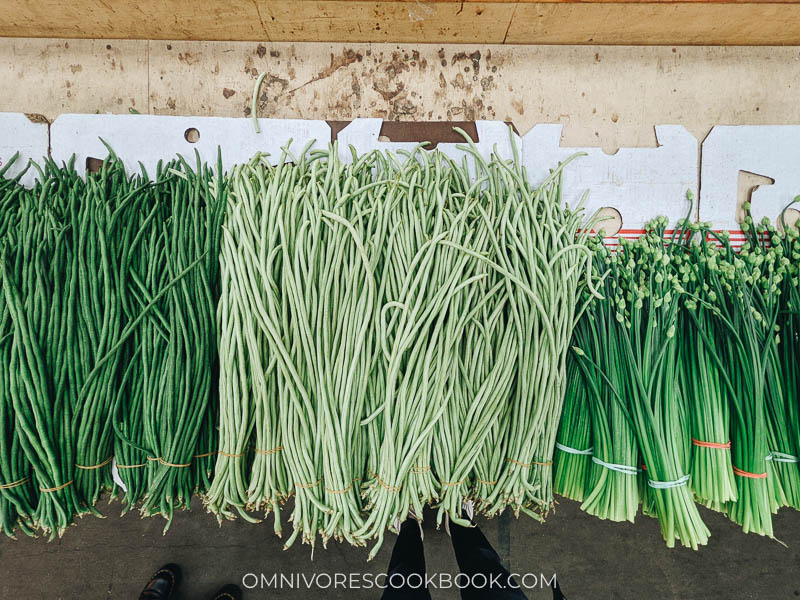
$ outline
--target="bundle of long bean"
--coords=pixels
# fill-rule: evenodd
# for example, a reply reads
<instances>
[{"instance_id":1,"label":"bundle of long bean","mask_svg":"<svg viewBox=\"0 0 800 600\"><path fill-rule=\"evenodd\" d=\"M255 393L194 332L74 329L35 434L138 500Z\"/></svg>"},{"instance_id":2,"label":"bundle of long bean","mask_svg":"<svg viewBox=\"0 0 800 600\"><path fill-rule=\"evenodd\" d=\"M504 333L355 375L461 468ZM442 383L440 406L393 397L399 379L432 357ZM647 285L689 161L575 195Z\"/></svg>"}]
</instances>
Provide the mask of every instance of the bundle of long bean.
<instances>
[{"instance_id":1,"label":"bundle of long bean","mask_svg":"<svg viewBox=\"0 0 800 600\"><path fill-rule=\"evenodd\" d=\"M29 535L33 534L34 527L33 518L36 502L35 489L31 480L31 467L21 447L20 431L16 428L11 390L11 373L10 368L13 352L13 322L3 289L3 278L0 274L0 363L3 367L0 371L0 528L6 535L13 537L18 529ZM7 180L2 177L16 160L16 155L0 171L0 261L6 260L7 247L15 245L20 210L26 191L18 182L19 177Z\"/></svg>"},{"instance_id":2,"label":"bundle of long bean","mask_svg":"<svg viewBox=\"0 0 800 600\"><path fill-rule=\"evenodd\" d=\"M5 307L11 324L11 347L5 358L13 417L20 448L32 471L29 476L38 493L32 521L47 534L59 535L70 525L75 514L88 509L74 487L76 446L73 428L73 416L78 400L78 383L74 372L79 368L70 358L76 340L76 329L70 319L77 301L67 284L74 278L72 239L78 236L65 224L70 203L81 191L75 192L67 174L64 179L53 164L48 164L33 189L21 197L13 241L6 235L0 266Z\"/></svg>"},{"instance_id":3,"label":"bundle of long bean","mask_svg":"<svg viewBox=\"0 0 800 600\"><path fill-rule=\"evenodd\" d=\"M499 178L506 186L498 219L493 223L492 258L504 272L509 298L509 308L518 339L517 374L507 429L504 438L506 468L492 477L498 484L484 501L489 515L498 513L508 506L538 519L552 507L552 462L557 430L566 384L566 355L575 321L580 314L579 299L584 285L592 289L591 252L588 245L590 228L581 228L583 220L581 206L571 209L561 204L561 171L567 163L562 163L537 189L531 187L523 170L512 164L495 160Z\"/></svg>"},{"instance_id":4,"label":"bundle of long bean","mask_svg":"<svg viewBox=\"0 0 800 600\"><path fill-rule=\"evenodd\" d=\"M217 450L198 445L198 440L211 441L207 432L201 437L201 430L208 426L207 411L215 393L212 376L216 355L216 306L218 294L218 249L227 193L219 163L216 172L199 161L194 169L182 159L155 173L158 182L142 207L143 222L141 244L146 259L137 264L143 271L132 270L131 286L136 288L133 312L145 315L133 340L142 373L141 402L141 450L147 450L134 464L144 464L147 472L147 491L141 508L144 513L165 515L168 527L176 508L188 508L192 494L205 492L213 462L208 458Z\"/></svg>"},{"instance_id":5,"label":"bundle of long bean","mask_svg":"<svg viewBox=\"0 0 800 600\"><path fill-rule=\"evenodd\" d=\"M446 429L448 421L442 422L442 415L459 404L458 394L464 391L453 382L459 374L458 350L463 341L468 323L498 291L496 284L479 298L475 284L488 276L480 270L480 262L468 252L481 252L488 245L488 230L480 225L475 189L449 195L453 169L442 156L415 153L404 164L409 187L400 190L396 210L389 216L392 240L384 265L383 278L388 281L379 333L385 364L385 391L380 415L383 437L373 472L368 473L366 493L370 514L360 535L379 539L370 556L380 548L386 526L405 519L410 508L420 515L424 504L439 499L439 487L457 487L464 482L452 481L452 460L442 453L456 454L459 450L433 446L437 424ZM435 479L431 466L442 470Z\"/></svg>"}]
</instances>

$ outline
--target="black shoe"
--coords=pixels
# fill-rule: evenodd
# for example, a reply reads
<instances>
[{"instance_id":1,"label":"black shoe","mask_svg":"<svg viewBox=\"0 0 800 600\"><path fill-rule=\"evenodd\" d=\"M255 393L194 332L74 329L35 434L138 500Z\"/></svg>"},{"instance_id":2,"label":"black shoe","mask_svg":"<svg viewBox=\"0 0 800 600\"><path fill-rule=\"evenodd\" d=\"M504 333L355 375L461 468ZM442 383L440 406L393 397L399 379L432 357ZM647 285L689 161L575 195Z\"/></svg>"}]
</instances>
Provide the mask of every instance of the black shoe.
<instances>
[{"instance_id":1,"label":"black shoe","mask_svg":"<svg viewBox=\"0 0 800 600\"><path fill-rule=\"evenodd\" d=\"M180 582L181 578L181 571L178 565L170 563L162 567L154 574L141 593L139 599L142 600L169 600L172 596Z\"/></svg>"},{"instance_id":2,"label":"black shoe","mask_svg":"<svg viewBox=\"0 0 800 600\"><path fill-rule=\"evenodd\" d=\"M242 591L237 585L233 584L227 584L219 589L216 593L211 600L242 600Z\"/></svg>"}]
</instances>

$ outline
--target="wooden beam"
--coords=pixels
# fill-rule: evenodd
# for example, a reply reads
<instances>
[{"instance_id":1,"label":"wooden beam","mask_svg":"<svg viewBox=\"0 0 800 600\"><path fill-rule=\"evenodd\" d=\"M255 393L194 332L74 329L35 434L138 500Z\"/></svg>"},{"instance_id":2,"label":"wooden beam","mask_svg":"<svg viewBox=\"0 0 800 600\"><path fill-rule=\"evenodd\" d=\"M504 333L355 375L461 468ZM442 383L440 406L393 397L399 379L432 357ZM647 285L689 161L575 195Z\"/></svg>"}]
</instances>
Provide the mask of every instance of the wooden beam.
<instances>
[{"instance_id":1,"label":"wooden beam","mask_svg":"<svg viewBox=\"0 0 800 600\"><path fill-rule=\"evenodd\" d=\"M138 0L134 2L115 0L0 0L0 37L43 37L66 38L202 40L441 43L712 45L800 45L800 2L794 0L677 1L653 0L626 2L595 0L579 2L561 0L527 1L487 0L410 0L371 2L360 0L204 0Z\"/></svg>"}]
</instances>

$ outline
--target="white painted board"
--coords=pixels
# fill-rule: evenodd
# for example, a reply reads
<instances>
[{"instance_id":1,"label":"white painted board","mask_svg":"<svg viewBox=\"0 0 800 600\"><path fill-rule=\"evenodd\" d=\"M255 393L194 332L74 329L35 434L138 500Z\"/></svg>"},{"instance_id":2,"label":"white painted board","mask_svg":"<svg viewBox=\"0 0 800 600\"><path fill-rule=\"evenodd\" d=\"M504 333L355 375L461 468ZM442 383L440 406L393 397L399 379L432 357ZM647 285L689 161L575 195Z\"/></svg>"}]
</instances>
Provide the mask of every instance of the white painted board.
<instances>
[{"instance_id":1,"label":"white painted board","mask_svg":"<svg viewBox=\"0 0 800 600\"><path fill-rule=\"evenodd\" d=\"M167 161L179 154L193 164L197 150L202 161L214 164L221 148L223 168L227 171L235 165L246 162L258 152L269 153L273 165L280 159L282 147L291 140L290 150L298 155L308 142L314 142L311 148L327 148L331 138L330 127L325 121L292 119L259 119L261 134L256 134L252 119L240 118L163 116L157 115L90 115L66 114L58 117L51 126L51 150L53 159L59 164L76 155L76 167L82 172L88 157L103 159L109 155L103 141L111 147L129 172L138 172L140 162L150 174L154 173L159 160ZM199 134L199 139L194 143L187 140L187 132L194 128Z\"/></svg>"},{"instance_id":2,"label":"white painted board","mask_svg":"<svg viewBox=\"0 0 800 600\"><path fill-rule=\"evenodd\" d=\"M383 120L379 118L356 118L337 134L339 158L346 163L352 161L351 145L359 155L374 150L389 152L410 151L418 146L418 142L395 142L379 140ZM481 156L488 161L494 151L503 159L509 159L513 157L512 137L507 123L500 121L475 121L478 139L475 143L476 148ZM460 163L466 152L458 148L462 143L442 143L437 144L435 150L441 152ZM521 155L522 145L519 135L513 134L514 143ZM422 142L430 140L418 140Z\"/></svg>"},{"instance_id":3,"label":"white painted board","mask_svg":"<svg viewBox=\"0 0 800 600\"><path fill-rule=\"evenodd\" d=\"M24 170L30 160L40 162L48 155L49 135L47 123L35 123L22 113L0 113L0 170L7 164L15 154L19 153L18 157L6 173L5 177L12 178ZM29 186L33 184L37 176L35 169L28 169L20 181L24 185Z\"/></svg>"},{"instance_id":4,"label":"white painted board","mask_svg":"<svg viewBox=\"0 0 800 600\"><path fill-rule=\"evenodd\" d=\"M602 149L594 147L561 147L562 124L543 124L534 126L523 138L523 162L533 183L537 184L543 181L554 167L577 152L584 152L587 156L578 157L565 167L563 178L564 201L574 208L588 189L589 193L584 205L587 217L604 207L615 208L620 214L623 226L618 235L629 237L637 237L646 223L658 216L666 216L672 225L689 213L689 203L686 197L688 190L693 193L696 206L698 194L698 161L699 145L697 139L681 125L656 125L655 130L658 146L654 148L621 148L613 155L606 154Z\"/></svg>"},{"instance_id":5,"label":"white painted board","mask_svg":"<svg viewBox=\"0 0 800 600\"><path fill-rule=\"evenodd\" d=\"M703 143L701 174L702 182L700 220L713 222L714 228L740 232L742 227L737 221L738 184L740 170L774 179L773 185L761 185L753 191L751 198L751 212L754 220L759 221L765 216L776 226L781 212L800 192L800 125L781 126L715 126ZM795 204L793 208L798 209L800 205Z\"/></svg>"}]
</instances>

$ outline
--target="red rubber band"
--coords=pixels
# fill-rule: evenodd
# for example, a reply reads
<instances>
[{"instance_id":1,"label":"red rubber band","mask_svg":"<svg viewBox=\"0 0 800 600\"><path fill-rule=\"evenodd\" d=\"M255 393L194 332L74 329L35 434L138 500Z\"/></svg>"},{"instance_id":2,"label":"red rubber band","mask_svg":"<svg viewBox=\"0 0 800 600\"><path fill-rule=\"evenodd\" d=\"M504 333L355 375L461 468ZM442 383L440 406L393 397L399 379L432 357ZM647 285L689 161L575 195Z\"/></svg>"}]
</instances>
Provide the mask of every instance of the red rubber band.
<instances>
[{"instance_id":1,"label":"red rubber band","mask_svg":"<svg viewBox=\"0 0 800 600\"><path fill-rule=\"evenodd\" d=\"M756 474L744 471L734 466L733 467L733 474L743 477L755 479L763 479L767 478L767 473Z\"/></svg>"},{"instance_id":2,"label":"red rubber band","mask_svg":"<svg viewBox=\"0 0 800 600\"><path fill-rule=\"evenodd\" d=\"M719 443L703 441L692 438L693 444L698 447L710 448L719 449L731 449L731 442L729 441L726 443Z\"/></svg>"}]
</instances>

